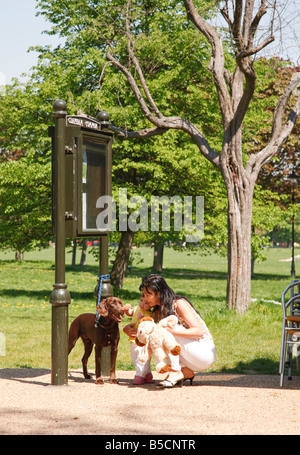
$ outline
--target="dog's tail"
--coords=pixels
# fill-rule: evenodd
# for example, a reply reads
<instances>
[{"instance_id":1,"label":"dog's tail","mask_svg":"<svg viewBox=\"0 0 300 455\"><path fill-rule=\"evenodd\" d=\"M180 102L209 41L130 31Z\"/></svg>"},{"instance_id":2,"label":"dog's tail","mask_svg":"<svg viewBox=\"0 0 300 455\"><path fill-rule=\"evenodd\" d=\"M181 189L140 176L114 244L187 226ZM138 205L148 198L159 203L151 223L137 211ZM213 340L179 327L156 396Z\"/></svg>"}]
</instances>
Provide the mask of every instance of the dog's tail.
<instances>
[{"instance_id":1,"label":"dog's tail","mask_svg":"<svg viewBox=\"0 0 300 455\"><path fill-rule=\"evenodd\" d=\"M68 338L68 355L74 347L79 337L79 325L77 319L75 319L71 324L70 326Z\"/></svg>"}]
</instances>

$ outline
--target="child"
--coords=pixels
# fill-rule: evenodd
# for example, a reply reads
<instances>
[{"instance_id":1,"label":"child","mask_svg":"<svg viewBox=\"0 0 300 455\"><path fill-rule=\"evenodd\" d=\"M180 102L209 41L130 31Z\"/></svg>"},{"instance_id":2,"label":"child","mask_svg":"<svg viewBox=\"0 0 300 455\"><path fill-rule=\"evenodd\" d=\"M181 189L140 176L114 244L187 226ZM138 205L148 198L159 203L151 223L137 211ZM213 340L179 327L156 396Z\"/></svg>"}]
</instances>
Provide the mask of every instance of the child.
<instances>
[{"instance_id":1,"label":"child","mask_svg":"<svg viewBox=\"0 0 300 455\"><path fill-rule=\"evenodd\" d=\"M132 383L134 385L140 385L146 383L154 383L153 378L150 367L151 359L144 363L138 361L138 357L142 351L144 347L137 346L134 337L129 337L130 345L130 352L133 363L135 365L135 369L136 373ZM132 309L130 304L126 304L124 307L126 315L132 317L132 324L135 324L136 328L137 328L142 318L148 316L152 317L152 313L148 304L144 302L142 298L141 298L138 305Z\"/></svg>"}]
</instances>

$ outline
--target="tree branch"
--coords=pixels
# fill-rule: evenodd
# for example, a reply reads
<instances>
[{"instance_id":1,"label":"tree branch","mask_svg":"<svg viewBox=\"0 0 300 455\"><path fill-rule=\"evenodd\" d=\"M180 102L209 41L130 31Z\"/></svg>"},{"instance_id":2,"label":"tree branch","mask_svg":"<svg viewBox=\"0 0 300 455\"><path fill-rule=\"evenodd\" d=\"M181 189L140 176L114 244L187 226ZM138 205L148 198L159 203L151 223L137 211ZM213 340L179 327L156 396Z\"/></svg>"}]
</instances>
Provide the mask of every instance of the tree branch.
<instances>
[{"instance_id":1,"label":"tree branch","mask_svg":"<svg viewBox=\"0 0 300 455\"><path fill-rule=\"evenodd\" d=\"M133 131L128 131L127 129L123 129L114 125L109 125L109 129L118 134L118 136L125 139L130 138L137 138L142 139L151 137L157 135L161 135L168 131L168 129L164 128L147 128L139 130Z\"/></svg>"},{"instance_id":2,"label":"tree branch","mask_svg":"<svg viewBox=\"0 0 300 455\"><path fill-rule=\"evenodd\" d=\"M184 4L186 9L188 19L191 20L199 31L207 38L211 45L212 51L211 61L208 68L212 74L214 78L219 100L219 103L222 115L224 125L227 126L232 118L233 113L232 111L230 97L226 83L224 73L224 56L222 43L220 35L215 29L215 28L206 22L197 12L194 5L193 0L184 0Z\"/></svg>"},{"instance_id":3,"label":"tree branch","mask_svg":"<svg viewBox=\"0 0 300 455\"><path fill-rule=\"evenodd\" d=\"M300 95L297 99L289 114L285 125L282 125L284 113L290 99L292 92L296 90L300 83L300 73L294 73L294 74L289 84L280 98L275 109L273 117L273 125L271 137L269 144L257 154L253 154L249 159L246 166L247 169L257 172L274 156L282 145L288 138L291 133L300 114Z\"/></svg>"},{"instance_id":4,"label":"tree branch","mask_svg":"<svg viewBox=\"0 0 300 455\"><path fill-rule=\"evenodd\" d=\"M228 7L227 1L224 6L220 11L228 25L230 29L231 31L232 29L233 23L230 17Z\"/></svg>"},{"instance_id":5,"label":"tree branch","mask_svg":"<svg viewBox=\"0 0 300 455\"><path fill-rule=\"evenodd\" d=\"M142 86L143 90L150 105L157 117L161 118L163 117L161 113L157 107L150 93L146 82L141 68L138 60L132 48L132 42L130 30L130 25L129 12L131 4L131 0L128 0L127 6L126 19L126 27L127 49L129 58L132 62L136 70Z\"/></svg>"},{"instance_id":6,"label":"tree branch","mask_svg":"<svg viewBox=\"0 0 300 455\"><path fill-rule=\"evenodd\" d=\"M235 4L234 17L232 29L232 32L235 39L235 41L238 46L239 51L241 51L244 47L244 41L243 36L241 30L241 24L243 9L243 0L236 0Z\"/></svg>"},{"instance_id":7,"label":"tree branch","mask_svg":"<svg viewBox=\"0 0 300 455\"><path fill-rule=\"evenodd\" d=\"M275 40L275 37L273 36L268 37L265 41L258 45L254 48L251 48L247 50L245 50L239 53L236 58L241 60L242 59L246 57L248 57L257 53L269 44Z\"/></svg>"},{"instance_id":8,"label":"tree branch","mask_svg":"<svg viewBox=\"0 0 300 455\"><path fill-rule=\"evenodd\" d=\"M128 69L124 66L108 51L107 54L107 59L112 62L114 66L120 70L126 77L129 84L142 110L142 111L146 117L151 123L155 124L155 120L156 118L151 112L141 93L141 92L134 78Z\"/></svg>"},{"instance_id":9,"label":"tree branch","mask_svg":"<svg viewBox=\"0 0 300 455\"><path fill-rule=\"evenodd\" d=\"M265 0L261 0L261 3L259 8L254 18L253 19L251 24L249 28L249 38L252 42L253 44L253 40L257 31L258 26L261 19L266 13L267 11L266 5L266 1Z\"/></svg>"},{"instance_id":10,"label":"tree branch","mask_svg":"<svg viewBox=\"0 0 300 455\"><path fill-rule=\"evenodd\" d=\"M165 131L169 129L178 129L185 132L191 136L204 156L217 167L219 167L219 154L211 148L203 134L191 122L179 117L156 117L150 110L142 95L136 82L129 70L116 59L109 51L107 54L107 59L113 63L115 67L119 69L125 76L138 102L143 113L150 122L158 128L151 131L152 136L155 130L158 135L158 129ZM145 130L144 133L137 132L135 133L131 132L131 138L136 133L138 138L140 134L145 134ZM147 130L147 134L150 134L150 130Z\"/></svg>"},{"instance_id":11,"label":"tree branch","mask_svg":"<svg viewBox=\"0 0 300 455\"><path fill-rule=\"evenodd\" d=\"M206 140L200 131L193 125L183 119L177 118L177 122L174 121L172 129L181 129L190 135L193 139L204 156L213 164L219 169L219 165L220 155L212 149L211 149ZM172 128L163 128L159 127L153 128L147 128L139 130L134 131L130 131L118 127L113 125L110 125L109 129L118 134L118 136L124 139L132 139L130 138L145 139L154 136L163 134ZM182 128L180 128L180 123L181 121Z\"/></svg>"},{"instance_id":12,"label":"tree branch","mask_svg":"<svg viewBox=\"0 0 300 455\"><path fill-rule=\"evenodd\" d=\"M271 142L277 139L280 134L282 134L282 124L283 116L291 95L294 90L296 90L300 83L300 73L294 73L289 84L284 91L278 102L274 112L273 121L273 125L271 137ZM294 108L297 114L297 102ZM299 103L300 96L298 100ZM299 116L299 111L298 114Z\"/></svg>"}]
</instances>

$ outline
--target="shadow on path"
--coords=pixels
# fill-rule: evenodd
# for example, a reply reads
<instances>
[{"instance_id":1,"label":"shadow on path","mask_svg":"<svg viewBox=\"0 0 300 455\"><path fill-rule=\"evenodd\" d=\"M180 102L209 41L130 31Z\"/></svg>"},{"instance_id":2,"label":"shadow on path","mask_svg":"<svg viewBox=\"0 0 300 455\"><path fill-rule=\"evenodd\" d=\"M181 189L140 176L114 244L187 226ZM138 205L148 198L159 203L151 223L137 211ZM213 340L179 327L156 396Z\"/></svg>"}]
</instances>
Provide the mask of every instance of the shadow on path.
<instances>
[{"instance_id":1,"label":"shadow on path","mask_svg":"<svg viewBox=\"0 0 300 455\"><path fill-rule=\"evenodd\" d=\"M279 375L242 374L230 373L223 373L196 373L192 386L188 385L184 385L183 390L188 390L189 387L205 386L218 387L234 387L268 389L278 389L282 390L279 385ZM15 381L22 383L41 385L45 386L50 384L51 369L17 368L4 368L0 370L0 379ZM117 376L119 380L118 386L123 386L137 388L131 384L134 375L134 371L117 371ZM68 380L77 383L85 383L90 384L94 382L94 375L92 370L92 377L89 381L83 377L81 370L69 370ZM300 377L296 376L290 381L285 377L284 388L291 389L300 389ZM153 390L165 390L156 386L156 384L146 384L138 388ZM155 380L158 381L162 380L164 376L160 375L154 371L153 374ZM110 383L107 377L105 382Z\"/></svg>"}]
</instances>

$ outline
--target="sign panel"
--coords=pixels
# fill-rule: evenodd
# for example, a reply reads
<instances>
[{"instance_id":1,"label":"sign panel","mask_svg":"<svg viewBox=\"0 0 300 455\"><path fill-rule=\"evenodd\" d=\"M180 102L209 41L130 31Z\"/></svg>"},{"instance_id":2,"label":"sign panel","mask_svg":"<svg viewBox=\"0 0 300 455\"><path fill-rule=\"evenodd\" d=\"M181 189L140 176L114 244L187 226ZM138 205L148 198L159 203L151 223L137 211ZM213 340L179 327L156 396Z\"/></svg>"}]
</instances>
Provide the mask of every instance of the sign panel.
<instances>
[{"instance_id":1,"label":"sign panel","mask_svg":"<svg viewBox=\"0 0 300 455\"><path fill-rule=\"evenodd\" d=\"M94 131L101 131L101 124L95 119L91 117L85 116L66 116L66 125L69 126L78 126L82 128L85 128L90 129Z\"/></svg>"},{"instance_id":2,"label":"sign panel","mask_svg":"<svg viewBox=\"0 0 300 455\"><path fill-rule=\"evenodd\" d=\"M85 235L108 232L97 228L96 221L97 217L102 209L97 208L97 200L102 196L111 195L111 186L109 174L111 175L111 159L110 148L105 138L90 134L88 135L84 133L82 140L82 152L78 164L79 170L78 174L80 179L79 186L81 197L81 207L79 207L78 233Z\"/></svg>"},{"instance_id":3,"label":"sign panel","mask_svg":"<svg viewBox=\"0 0 300 455\"><path fill-rule=\"evenodd\" d=\"M87 237L97 236L108 233L108 228L97 228L96 222L98 214L105 209L97 207L97 200L102 196L111 196L112 154L113 133L101 131L101 124L97 120L87 116L66 116L65 137L65 229L66 238ZM54 221L55 205L53 196L52 218ZM49 128L49 136L54 137L54 128ZM53 164L56 151L53 146ZM55 179L53 165L53 182ZM53 223L54 233L56 228Z\"/></svg>"}]
</instances>

